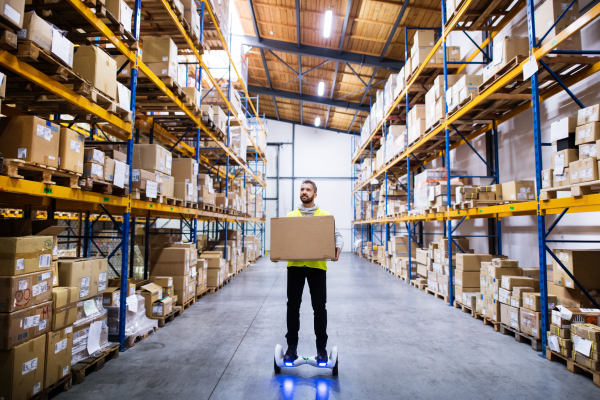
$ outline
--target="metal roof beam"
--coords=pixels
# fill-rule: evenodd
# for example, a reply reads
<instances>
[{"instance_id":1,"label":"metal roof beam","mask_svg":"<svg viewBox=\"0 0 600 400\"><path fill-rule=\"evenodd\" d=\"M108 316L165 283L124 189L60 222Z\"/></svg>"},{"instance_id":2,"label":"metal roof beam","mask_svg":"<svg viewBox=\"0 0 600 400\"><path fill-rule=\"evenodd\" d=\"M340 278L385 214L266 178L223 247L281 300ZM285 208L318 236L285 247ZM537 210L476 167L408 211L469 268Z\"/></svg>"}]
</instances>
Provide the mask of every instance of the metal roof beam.
<instances>
[{"instance_id":1,"label":"metal roof beam","mask_svg":"<svg viewBox=\"0 0 600 400\"><path fill-rule=\"evenodd\" d=\"M252 0L247 0L248 5L250 12L253 25L257 37L256 39L260 42L262 39L260 35L259 29L258 27Z\"/></svg>"},{"instance_id":2,"label":"metal roof beam","mask_svg":"<svg viewBox=\"0 0 600 400\"><path fill-rule=\"evenodd\" d=\"M299 48L295 43L266 39L259 40L255 37L251 36L237 36L244 45L275 51L284 52L303 56L312 57L372 67L394 71L399 71L404 65L404 61L390 59L350 52L340 52L336 49L329 49L315 46L303 45Z\"/></svg>"},{"instance_id":3,"label":"metal roof beam","mask_svg":"<svg viewBox=\"0 0 600 400\"><path fill-rule=\"evenodd\" d=\"M352 0L347 0L347 8L345 17L342 30L342 34L340 40L339 52L341 53L342 51L346 33L351 7Z\"/></svg>"},{"instance_id":4,"label":"metal roof beam","mask_svg":"<svg viewBox=\"0 0 600 400\"><path fill-rule=\"evenodd\" d=\"M402 7L399 12L398 16L387 39L387 41L385 45L381 55L380 60L383 60L385 55L392 40L395 35L397 29L407 9L409 2L408 0L405 0L402 5ZM407 40L405 37L405 41Z\"/></svg>"},{"instance_id":5,"label":"metal roof beam","mask_svg":"<svg viewBox=\"0 0 600 400\"><path fill-rule=\"evenodd\" d=\"M370 107L356 103L336 100L331 100L321 96L314 96L287 91L274 89L274 91L260 86L250 85L248 87L248 91L256 94L268 96L274 96L291 100L316 104L346 109L351 109L355 111L370 112Z\"/></svg>"},{"instance_id":6,"label":"metal roof beam","mask_svg":"<svg viewBox=\"0 0 600 400\"><path fill-rule=\"evenodd\" d=\"M347 132L348 131L331 128L318 128L321 129L339 133L345 134L349 133ZM279 121L293 124L298 125L304 125L296 121L284 119L280 119ZM276 121L278 120L274 117L268 116L263 117L268 120L272 120Z\"/></svg>"}]
</instances>

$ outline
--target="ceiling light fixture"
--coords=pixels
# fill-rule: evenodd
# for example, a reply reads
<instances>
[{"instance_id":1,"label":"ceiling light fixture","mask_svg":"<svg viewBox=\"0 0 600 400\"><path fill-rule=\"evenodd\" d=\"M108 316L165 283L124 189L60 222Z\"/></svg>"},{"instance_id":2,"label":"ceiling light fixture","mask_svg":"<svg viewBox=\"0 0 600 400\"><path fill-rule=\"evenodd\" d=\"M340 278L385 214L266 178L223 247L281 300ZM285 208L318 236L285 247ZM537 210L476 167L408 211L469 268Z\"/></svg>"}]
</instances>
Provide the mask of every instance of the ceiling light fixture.
<instances>
[{"instance_id":1,"label":"ceiling light fixture","mask_svg":"<svg viewBox=\"0 0 600 400\"><path fill-rule=\"evenodd\" d=\"M325 88L325 85L323 81L320 81L318 85L318 94L319 96L323 96Z\"/></svg>"},{"instance_id":2,"label":"ceiling light fixture","mask_svg":"<svg viewBox=\"0 0 600 400\"><path fill-rule=\"evenodd\" d=\"M318 127L320 126L320 121L321 123L320 117L317 116L315 119L315 126Z\"/></svg>"},{"instance_id":3,"label":"ceiling light fixture","mask_svg":"<svg viewBox=\"0 0 600 400\"><path fill-rule=\"evenodd\" d=\"M329 38L331 33L332 21L332 10L327 10L325 13L324 27L323 31L323 35L325 38Z\"/></svg>"}]
</instances>

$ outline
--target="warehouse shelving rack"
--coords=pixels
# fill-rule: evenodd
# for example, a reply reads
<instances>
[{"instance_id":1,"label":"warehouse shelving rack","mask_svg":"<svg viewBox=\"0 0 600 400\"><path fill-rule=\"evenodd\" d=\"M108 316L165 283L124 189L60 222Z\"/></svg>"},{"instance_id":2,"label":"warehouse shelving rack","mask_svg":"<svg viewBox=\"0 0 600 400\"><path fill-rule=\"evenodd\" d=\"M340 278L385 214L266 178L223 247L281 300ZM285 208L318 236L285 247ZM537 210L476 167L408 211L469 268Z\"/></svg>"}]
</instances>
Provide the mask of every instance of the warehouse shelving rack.
<instances>
[{"instance_id":1,"label":"warehouse shelving rack","mask_svg":"<svg viewBox=\"0 0 600 400\"><path fill-rule=\"evenodd\" d=\"M141 0L136 0L133 7L134 16L132 34L122 39L116 35L80 0L62 0L62 2L44 6L59 10L68 6L80 13L105 43L110 44L131 63L131 110L136 110L137 72L143 73L193 124L189 131L196 127L195 149L188 145L157 123L154 117L135 112L132 121L126 121L114 115L4 50L0 50L0 67L35 84L52 95L64 100L78 109L80 113L91 115L99 120L101 124L92 123L86 135L111 144L107 133L122 141L111 143L126 144L131 188L131 177L133 142L139 140L140 130L146 127L149 131L149 142L158 139L183 155L195 158L200 164L212 170L210 160L201 155L200 140L201 131L213 139L226 156L225 172L219 168L218 175L227 181L235 177L235 169L244 173L244 185L248 175L256 192L264 193L265 183L256 173L262 164L262 174L264 178L266 161L262 152L255 152L254 172L228 148L229 128L226 143L220 142L214 135L141 60L139 49ZM53 219L57 211L62 210L79 214L80 236L70 230L66 231L68 243L73 237L82 241L83 255L89 255L94 238L93 227L97 221L110 221L118 235L110 238L119 242L109 256L121 251L120 277L128 277L128 265L134 266L128 256L134 251L135 224L144 224L147 240L150 228L158 218L179 219L188 229L191 241L197 241L198 219L205 224L211 220L221 221L226 228L228 224L239 224L244 232L248 224L253 224L253 229L264 242L264 219L256 210L254 218L215 213L197 209L151 202L93 192L89 192L24 180L0 176L1 203L23 208L22 217L31 217L33 210L47 210L47 218ZM166 11L211 80L210 73L204 64L198 51L191 41L167 2L161 0ZM2 112L8 115L23 115L23 113L5 105ZM124 351L124 318L120 322L119 340ZM54 119L66 126L85 121L62 121L59 113ZM147 278L149 250L147 245L144 253L145 273ZM228 117L228 128L233 110L227 97ZM125 315L125 295L120 303L120 315ZM121 292L127 290L126 279L121 279ZM229 159L235 162L236 166L229 166ZM199 5L201 10L205 7L203 0ZM252 104L252 108L258 118L258 112ZM220 96L225 97L219 87ZM263 123L257 118L258 124Z\"/></svg>"},{"instance_id":2,"label":"warehouse shelving rack","mask_svg":"<svg viewBox=\"0 0 600 400\"><path fill-rule=\"evenodd\" d=\"M600 194L595 194L556 199L540 200L542 161L542 147L550 144L541 142L540 113L540 103L564 91L581 107L584 106L568 88L600 71L600 62L597 58L581 59L581 55L597 55L598 51L574 51L554 50L564 41L598 18L600 14L600 5L596 2L585 8L579 18L547 44L541 46L534 30L534 0L521 0L508 11L497 8L497 2L486 4L486 10L479 10L478 15L490 15L495 10L504 11L505 17L488 29L489 35L462 64L457 70L458 74L481 53L490 58L482 49L491 44L492 39L526 6L530 52L529 58L521 62L454 114L448 115L444 123L429 132L398 157L354 187L352 194L362 191L376 178L387 177L387 172L393 167L399 167L404 160L402 172L406 173L409 182L417 167L409 165L412 156L421 167L439 157L444 157L445 171L450 171L449 151L466 144L474 150L469 141L491 130L495 143L494 154L487 161L478 156L486 164L494 162L493 166L486 166L496 171L494 178L498 183L497 126L532 108L533 117L536 177L536 200L523 202L462 210L449 209L444 212L377 219L372 218L353 222L355 226L404 222L411 223L439 221L444 223L444 234L453 244L453 233L465 219L494 218L497 222L496 235L498 253L502 252L500 219L515 216L537 216L539 261L542 301L542 338L544 355L547 341L546 334L548 326L546 254L550 255L573 280L589 299L598 307L582 284L576 281L569 271L550 249L546 243L599 243L600 241L552 240L547 238L566 213L600 212ZM521 75L528 61L541 64L544 69L534 73L531 77L531 101L525 99L510 111L498 114L492 120L478 121L478 129L460 136L452 143L451 130L459 133L454 124L467 117L475 107L494 95ZM441 37L436 43L431 53L407 83L407 87L400 95L386 114L382 122L352 158L353 165L360 159L367 146L371 146L376 134L382 128L384 136L387 119L402 100L406 98L411 86L424 71L428 62L441 45L445 49L447 36L469 18L466 13L480 6L475 1L465 0L449 19L445 15L445 3L441 4L443 21ZM561 78L551 69L549 61L563 61L546 57L550 55L569 55L573 57L566 64L582 63L579 67L571 68L575 72L563 74ZM444 148L420 161L414 153L429 144L440 134L444 135ZM545 226L545 216L558 216L548 230ZM448 61L444 61L445 90L447 88ZM565 9L559 20L564 17L566 11L574 4L573 0ZM551 83L540 87L539 83L542 78ZM449 263L452 257L452 246L449 246ZM449 187L450 176L448 172L446 182ZM405 109L406 113L410 106L407 102ZM452 221L459 221L453 228ZM450 305L454 294L450 293Z\"/></svg>"}]
</instances>

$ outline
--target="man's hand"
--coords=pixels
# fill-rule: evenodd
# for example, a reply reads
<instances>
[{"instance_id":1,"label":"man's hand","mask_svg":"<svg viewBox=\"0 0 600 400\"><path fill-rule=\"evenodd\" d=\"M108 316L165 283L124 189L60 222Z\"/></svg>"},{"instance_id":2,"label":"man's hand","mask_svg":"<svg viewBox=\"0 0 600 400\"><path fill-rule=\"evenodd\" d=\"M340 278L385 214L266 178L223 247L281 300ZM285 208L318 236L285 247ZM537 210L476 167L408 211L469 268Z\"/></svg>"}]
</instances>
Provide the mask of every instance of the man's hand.
<instances>
[{"instance_id":1,"label":"man's hand","mask_svg":"<svg viewBox=\"0 0 600 400\"><path fill-rule=\"evenodd\" d=\"M335 262L338 261L341 251L342 250L338 247L336 247L335 259L331 260Z\"/></svg>"}]
</instances>

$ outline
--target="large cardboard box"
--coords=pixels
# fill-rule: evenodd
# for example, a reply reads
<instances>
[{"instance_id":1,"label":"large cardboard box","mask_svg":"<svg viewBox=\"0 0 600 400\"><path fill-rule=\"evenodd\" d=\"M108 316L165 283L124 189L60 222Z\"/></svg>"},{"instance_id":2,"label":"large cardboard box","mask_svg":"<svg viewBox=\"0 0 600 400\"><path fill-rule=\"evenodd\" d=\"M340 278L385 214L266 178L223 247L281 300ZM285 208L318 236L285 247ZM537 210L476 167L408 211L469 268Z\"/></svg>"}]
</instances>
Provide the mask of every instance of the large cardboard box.
<instances>
[{"instance_id":1,"label":"large cardboard box","mask_svg":"<svg viewBox=\"0 0 600 400\"><path fill-rule=\"evenodd\" d=\"M51 299L52 281L53 279L51 270L45 270L23 275L13 276L0 276L0 312L11 312L39 304L47 301Z\"/></svg>"},{"instance_id":2,"label":"large cardboard box","mask_svg":"<svg viewBox=\"0 0 600 400\"><path fill-rule=\"evenodd\" d=\"M172 161L172 165L171 169L172 173L172 176L176 182L192 183L196 183L198 175L198 163L194 159L190 158L173 158Z\"/></svg>"},{"instance_id":3,"label":"large cardboard box","mask_svg":"<svg viewBox=\"0 0 600 400\"><path fill-rule=\"evenodd\" d=\"M98 282L99 276L98 263L88 258L76 258L74 259L60 259L58 262L58 271L60 284L67 287L76 287L78 295L77 300L82 300L98 294Z\"/></svg>"},{"instance_id":4,"label":"large cardboard box","mask_svg":"<svg viewBox=\"0 0 600 400\"><path fill-rule=\"evenodd\" d=\"M170 62L156 62L154 63L146 63L147 67L159 78L166 78L171 77L169 78L177 79L178 73L178 64Z\"/></svg>"},{"instance_id":5,"label":"large cardboard box","mask_svg":"<svg viewBox=\"0 0 600 400\"><path fill-rule=\"evenodd\" d=\"M596 289L600 288L600 272L597 267L600 254L600 250L566 250L556 249L554 252L565 267L572 273L574 277L588 289ZM564 274L564 282L561 286L572 289L578 288L572 280L567 274ZM553 258L552 263L554 273L563 270Z\"/></svg>"},{"instance_id":6,"label":"large cardboard box","mask_svg":"<svg viewBox=\"0 0 600 400\"><path fill-rule=\"evenodd\" d=\"M0 16L3 16L8 23L14 27L20 29L23 27L24 19L24 11L26 0L0 0Z\"/></svg>"},{"instance_id":7,"label":"large cardboard box","mask_svg":"<svg viewBox=\"0 0 600 400\"><path fill-rule=\"evenodd\" d=\"M178 50L176 45L170 37L166 36L146 36L142 38L143 50L142 57L142 61L147 64L150 63L154 63L167 62L175 64L178 62L177 57Z\"/></svg>"},{"instance_id":8,"label":"large cardboard box","mask_svg":"<svg viewBox=\"0 0 600 400\"><path fill-rule=\"evenodd\" d=\"M474 271L479 273L481 266L481 262L490 262L494 256L487 254L480 254L460 253L456 253L456 269L464 271Z\"/></svg>"},{"instance_id":9,"label":"large cardboard box","mask_svg":"<svg viewBox=\"0 0 600 400\"><path fill-rule=\"evenodd\" d=\"M522 180L520 181L514 181L502 183L502 190L503 200L510 201L535 200L535 182L527 180Z\"/></svg>"},{"instance_id":10,"label":"large cardboard box","mask_svg":"<svg viewBox=\"0 0 600 400\"><path fill-rule=\"evenodd\" d=\"M579 160L578 149L565 149L560 151L552 153L551 158L551 169L557 171L557 173L560 173L560 170L568 167L570 163Z\"/></svg>"},{"instance_id":11,"label":"large cardboard box","mask_svg":"<svg viewBox=\"0 0 600 400\"><path fill-rule=\"evenodd\" d=\"M505 304L501 304L501 322L506 325L512 328L519 330L520 323L519 314L519 308L513 307L509 305Z\"/></svg>"},{"instance_id":12,"label":"large cardboard box","mask_svg":"<svg viewBox=\"0 0 600 400\"><path fill-rule=\"evenodd\" d=\"M58 168L59 146L60 137L58 125L34 116L16 116L18 117L2 118L0 121L0 147L5 159L10 158L18 159L51 167Z\"/></svg>"},{"instance_id":13,"label":"large cardboard box","mask_svg":"<svg viewBox=\"0 0 600 400\"><path fill-rule=\"evenodd\" d=\"M76 287L57 287L52 289L52 297L53 301L52 306L53 309L52 314L52 325L51 329L55 331L71 325L77 321L77 311L78 291Z\"/></svg>"},{"instance_id":14,"label":"large cardboard box","mask_svg":"<svg viewBox=\"0 0 600 400\"><path fill-rule=\"evenodd\" d=\"M51 52L53 31L52 26L49 24L34 12L32 11L24 14L23 21L23 30L19 34L19 38L34 42L35 43L44 50L50 53Z\"/></svg>"},{"instance_id":15,"label":"large cardboard box","mask_svg":"<svg viewBox=\"0 0 600 400\"><path fill-rule=\"evenodd\" d=\"M156 176L154 172L149 171L142 169L132 169L132 188L139 189L145 191L147 182L156 182Z\"/></svg>"},{"instance_id":16,"label":"large cardboard box","mask_svg":"<svg viewBox=\"0 0 600 400\"><path fill-rule=\"evenodd\" d=\"M154 283L150 283L145 285L141 287L141 291L140 294L144 297L145 301L145 305L146 315L149 318L153 316L153 304L162 298L163 298L163 294L162 287Z\"/></svg>"},{"instance_id":17,"label":"large cardboard box","mask_svg":"<svg viewBox=\"0 0 600 400\"><path fill-rule=\"evenodd\" d=\"M529 53L528 37L506 37L499 43L495 43L493 55L492 67L498 69L503 67L507 63L518 56L527 56Z\"/></svg>"},{"instance_id":18,"label":"large cardboard box","mask_svg":"<svg viewBox=\"0 0 600 400\"><path fill-rule=\"evenodd\" d=\"M600 122L591 122L576 127L576 133L575 144L578 145L589 143L594 143L598 140L600 140Z\"/></svg>"},{"instance_id":19,"label":"large cardboard box","mask_svg":"<svg viewBox=\"0 0 600 400\"><path fill-rule=\"evenodd\" d=\"M152 314L151 318L160 318L166 316L173 311L173 299L170 297L166 297L161 299L160 299L152 305Z\"/></svg>"},{"instance_id":20,"label":"large cardboard box","mask_svg":"<svg viewBox=\"0 0 600 400\"><path fill-rule=\"evenodd\" d=\"M113 15L117 22L122 24L124 29L128 32L132 33L132 24L133 10L128 6L124 0L104 0L103 2L105 5L107 10ZM113 23L107 19L106 17L101 20L107 24Z\"/></svg>"},{"instance_id":21,"label":"large cardboard box","mask_svg":"<svg viewBox=\"0 0 600 400\"><path fill-rule=\"evenodd\" d=\"M0 275L5 276L11 276L20 275L47 270L51 268L53 242L52 236L24 236L22 237L0 237L0 253L4 255L0 259Z\"/></svg>"},{"instance_id":22,"label":"large cardboard box","mask_svg":"<svg viewBox=\"0 0 600 400\"><path fill-rule=\"evenodd\" d=\"M584 159L573 162L569 164L570 178L571 184L582 183L598 180L598 166L596 157L589 157Z\"/></svg>"},{"instance_id":23,"label":"large cardboard box","mask_svg":"<svg viewBox=\"0 0 600 400\"><path fill-rule=\"evenodd\" d=\"M335 258L335 222L333 216L329 215L327 216L305 217L295 217L271 218L271 230L270 255L272 260L302 261L307 260L325 260Z\"/></svg>"},{"instance_id":24,"label":"large cardboard box","mask_svg":"<svg viewBox=\"0 0 600 400\"><path fill-rule=\"evenodd\" d=\"M117 100L117 67L116 60L98 46L92 45L88 46L79 46L77 51L74 55L73 64L73 69L91 82L93 87L99 90L113 99Z\"/></svg>"},{"instance_id":25,"label":"large cardboard box","mask_svg":"<svg viewBox=\"0 0 600 400\"><path fill-rule=\"evenodd\" d=\"M557 20L563 13L570 2L565 2L561 0L546 0L536 8L534 14L535 26L535 30L538 40L542 38L551 26L552 28L541 44L543 46L553 41L556 35L564 30L574 21L579 17L579 9L577 1L567 10L563 18ZM568 39L559 45L556 49L563 50L581 50L581 37L580 32L576 32L568 37Z\"/></svg>"},{"instance_id":26,"label":"large cardboard box","mask_svg":"<svg viewBox=\"0 0 600 400\"><path fill-rule=\"evenodd\" d=\"M154 144L134 144L133 159L133 169L143 169L149 171L158 171L170 175L172 167L172 156L170 152L162 146Z\"/></svg>"},{"instance_id":27,"label":"large cardboard box","mask_svg":"<svg viewBox=\"0 0 600 400\"><path fill-rule=\"evenodd\" d=\"M185 201L194 202L198 201L197 192L198 194L196 182L189 183L179 182L175 182L174 186L173 197L175 198L184 200Z\"/></svg>"},{"instance_id":28,"label":"large cardboard box","mask_svg":"<svg viewBox=\"0 0 600 400\"><path fill-rule=\"evenodd\" d=\"M70 373L72 356L73 338L73 327L69 326L55 331L49 332L46 336L47 339L46 344L45 371L45 380L44 389L49 387Z\"/></svg>"},{"instance_id":29,"label":"large cardboard box","mask_svg":"<svg viewBox=\"0 0 600 400\"><path fill-rule=\"evenodd\" d=\"M464 271L457 268L455 272L454 280L456 285L464 287L479 287L480 277L480 271Z\"/></svg>"},{"instance_id":30,"label":"large cardboard box","mask_svg":"<svg viewBox=\"0 0 600 400\"><path fill-rule=\"evenodd\" d=\"M520 330L524 333L528 334L537 338L541 338L541 313L529 310L521 306L520 311Z\"/></svg>"},{"instance_id":31,"label":"large cardboard box","mask_svg":"<svg viewBox=\"0 0 600 400\"><path fill-rule=\"evenodd\" d=\"M513 276L506 275L502 276L501 287L507 290L511 290L515 287L531 287L535 289L539 289L539 282L532 278L520 276Z\"/></svg>"},{"instance_id":32,"label":"large cardboard box","mask_svg":"<svg viewBox=\"0 0 600 400\"><path fill-rule=\"evenodd\" d=\"M8 350L31 339L39 336L50 331L52 312L52 302L48 301L43 303L23 309L10 313L0 313L0 343L0 350Z\"/></svg>"},{"instance_id":33,"label":"large cardboard box","mask_svg":"<svg viewBox=\"0 0 600 400\"><path fill-rule=\"evenodd\" d=\"M577 124L578 126L600 121L600 104L596 104L591 106L590 106L583 109L579 109L577 115Z\"/></svg>"},{"instance_id":34,"label":"large cardboard box","mask_svg":"<svg viewBox=\"0 0 600 400\"><path fill-rule=\"evenodd\" d=\"M219 269L214 269L210 268L206 270L207 272L207 287L218 287L222 282L221 270Z\"/></svg>"},{"instance_id":35,"label":"large cardboard box","mask_svg":"<svg viewBox=\"0 0 600 400\"><path fill-rule=\"evenodd\" d=\"M61 125L60 130L59 154L58 163L59 169L63 169L69 171L79 173L83 173L83 149L85 136L77 132Z\"/></svg>"},{"instance_id":36,"label":"large cardboard box","mask_svg":"<svg viewBox=\"0 0 600 400\"><path fill-rule=\"evenodd\" d=\"M155 262L150 267L150 276L189 276L190 260L191 258L189 248L168 247L163 249Z\"/></svg>"},{"instance_id":37,"label":"large cardboard box","mask_svg":"<svg viewBox=\"0 0 600 400\"><path fill-rule=\"evenodd\" d=\"M529 310L534 311L541 311L541 294L533 292L526 292L522 294L523 300L523 307ZM557 299L555 295L548 295L548 310L552 310L557 303Z\"/></svg>"},{"instance_id":38,"label":"large cardboard box","mask_svg":"<svg viewBox=\"0 0 600 400\"><path fill-rule=\"evenodd\" d=\"M46 336L44 335L15 347L9 351L4 351L0 352L0 398L15 400L26 400L41 391L44 387L44 380L46 348Z\"/></svg>"},{"instance_id":39,"label":"large cardboard box","mask_svg":"<svg viewBox=\"0 0 600 400\"><path fill-rule=\"evenodd\" d=\"M414 55L411 56L412 64L412 72L416 71L425 60L428 55L432 52L434 46L420 46L414 51ZM435 55L430 58L429 64L433 64L435 61Z\"/></svg>"}]
</instances>

